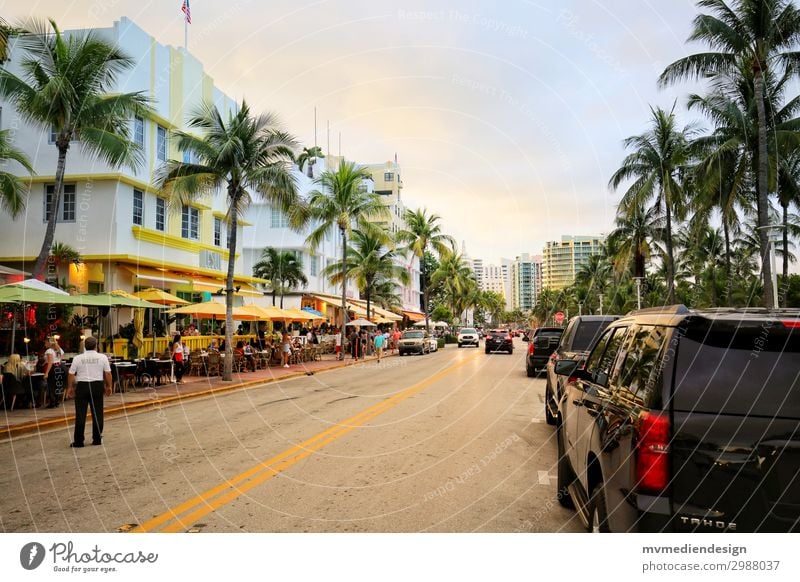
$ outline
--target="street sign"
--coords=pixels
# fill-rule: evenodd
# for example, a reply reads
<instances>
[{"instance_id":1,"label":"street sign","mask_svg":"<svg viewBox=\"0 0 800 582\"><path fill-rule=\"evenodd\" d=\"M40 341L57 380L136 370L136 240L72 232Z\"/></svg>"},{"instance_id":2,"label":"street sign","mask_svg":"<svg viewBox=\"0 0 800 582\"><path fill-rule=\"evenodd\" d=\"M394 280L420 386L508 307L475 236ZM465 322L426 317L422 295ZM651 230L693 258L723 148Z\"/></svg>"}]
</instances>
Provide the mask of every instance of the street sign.
<instances>
[{"instance_id":1,"label":"street sign","mask_svg":"<svg viewBox=\"0 0 800 582\"><path fill-rule=\"evenodd\" d=\"M555 313L554 318L556 322L556 323L560 324L564 321L564 317L565 317L564 313L559 311L560 312Z\"/></svg>"}]
</instances>

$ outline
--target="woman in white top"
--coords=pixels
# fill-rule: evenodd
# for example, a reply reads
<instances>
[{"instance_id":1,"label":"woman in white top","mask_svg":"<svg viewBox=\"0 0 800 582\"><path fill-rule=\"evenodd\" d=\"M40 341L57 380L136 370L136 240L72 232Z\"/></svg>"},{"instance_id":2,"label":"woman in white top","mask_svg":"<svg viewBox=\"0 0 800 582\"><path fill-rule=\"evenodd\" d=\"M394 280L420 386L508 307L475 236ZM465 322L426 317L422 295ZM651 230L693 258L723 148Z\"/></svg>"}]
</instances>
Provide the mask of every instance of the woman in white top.
<instances>
[{"instance_id":1,"label":"woman in white top","mask_svg":"<svg viewBox=\"0 0 800 582\"><path fill-rule=\"evenodd\" d=\"M182 380L184 369L184 348L181 339L182 339L180 334L175 334L172 349L172 357L174 365L174 372L175 378L178 384L182 384L185 382Z\"/></svg>"},{"instance_id":2,"label":"woman in white top","mask_svg":"<svg viewBox=\"0 0 800 582\"><path fill-rule=\"evenodd\" d=\"M44 373L47 384L47 388L48 408L54 408L60 405L61 396L64 392L66 387L66 380L62 368L62 363L64 352L54 337L48 338L48 348L45 353L45 366Z\"/></svg>"}]
</instances>

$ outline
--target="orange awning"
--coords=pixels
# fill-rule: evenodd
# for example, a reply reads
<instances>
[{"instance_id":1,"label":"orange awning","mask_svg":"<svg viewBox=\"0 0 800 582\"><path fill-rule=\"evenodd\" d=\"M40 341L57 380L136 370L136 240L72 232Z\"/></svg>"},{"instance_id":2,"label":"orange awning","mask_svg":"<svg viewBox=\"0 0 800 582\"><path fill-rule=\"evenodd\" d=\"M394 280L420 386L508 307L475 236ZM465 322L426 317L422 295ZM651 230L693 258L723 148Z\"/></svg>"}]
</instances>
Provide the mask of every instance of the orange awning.
<instances>
[{"instance_id":1,"label":"orange awning","mask_svg":"<svg viewBox=\"0 0 800 582\"><path fill-rule=\"evenodd\" d=\"M425 319L425 315L423 313L403 310L401 313L411 321L416 322L422 321Z\"/></svg>"}]
</instances>

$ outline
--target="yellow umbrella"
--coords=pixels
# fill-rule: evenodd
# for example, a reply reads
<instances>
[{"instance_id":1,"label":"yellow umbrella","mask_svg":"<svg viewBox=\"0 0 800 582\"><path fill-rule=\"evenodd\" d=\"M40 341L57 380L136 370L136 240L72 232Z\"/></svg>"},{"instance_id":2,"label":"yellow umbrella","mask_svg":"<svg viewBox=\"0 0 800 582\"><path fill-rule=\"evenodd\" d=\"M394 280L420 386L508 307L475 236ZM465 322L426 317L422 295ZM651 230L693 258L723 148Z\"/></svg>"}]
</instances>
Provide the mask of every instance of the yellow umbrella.
<instances>
[{"instance_id":1,"label":"yellow umbrella","mask_svg":"<svg viewBox=\"0 0 800 582\"><path fill-rule=\"evenodd\" d=\"M258 316L259 319L268 320L273 321L271 320L285 321L289 316L284 310L274 306L261 306L252 304L242 307L243 310Z\"/></svg>"},{"instance_id":2,"label":"yellow umbrella","mask_svg":"<svg viewBox=\"0 0 800 582\"><path fill-rule=\"evenodd\" d=\"M294 308L284 309L288 316L292 317L292 321L306 321L319 320L323 320L326 318L321 318L300 309Z\"/></svg>"},{"instance_id":3,"label":"yellow umbrella","mask_svg":"<svg viewBox=\"0 0 800 582\"><path fill-rule=\"evenodd\" d=\"M165 305L184 305L189 304L189 302L160 289L154 288L149 288L135 293L134 295L139 298L154 303Z\"/></svg>"},{"instance_id":4,"label":"yellow umbrella","mask_svg":"<svg viewBox=\"0 0 800 582\"><path fill-rule=\"evenodd\" d=\"M226 317L226 305L212 301L200 303L187 305L166 311L169 314L190 315L200 319L214 319ZM259 316L245 310L239 307L233 307L233 319L241 321L245 320L250 321L258 320Z\"/></svg>"}]
</instances>

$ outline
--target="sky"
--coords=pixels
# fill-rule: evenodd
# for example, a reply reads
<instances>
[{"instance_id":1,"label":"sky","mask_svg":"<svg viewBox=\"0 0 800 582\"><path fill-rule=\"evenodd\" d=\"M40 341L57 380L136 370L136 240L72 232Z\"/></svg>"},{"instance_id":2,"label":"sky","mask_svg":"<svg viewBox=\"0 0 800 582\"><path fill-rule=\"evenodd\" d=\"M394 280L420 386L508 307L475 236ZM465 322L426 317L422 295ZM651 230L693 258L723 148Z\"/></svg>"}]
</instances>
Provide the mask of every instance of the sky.
<instances>
[{"instance_id":1,"label":"sky","mask_svg":"<svg viewBox=\"0 0 800 582\"><path fill-rule=\"evenodd\" d=\"M423 207L441 216L443 230L465 245L469 256L492 263L524 253L539 254L545 242L569 235L605 234L612 230L618 193L608 189L608 180L625 155L622 140L646 130L651 106L683 108L690 87L657 88L656 80L666 65L700 48L686 43L696 8L692 0L506 0L502 1L367 0L191 0L192 23L189 27L189 48L224 92L260 110L277 113L286 129L306 144L314 144L314 109L318 116L316 140L326 150L330 123L330 153L343 155L360 163L380 163L397 158L402 168L404 203L412 208ZM184 45L182 0L0 0L0 15L12 22L32 16L54 18L61 28L106 27L126 15L163 44Z\"/></svg>"}]
</instances>

